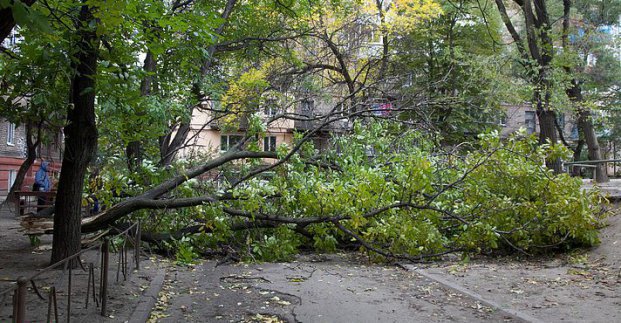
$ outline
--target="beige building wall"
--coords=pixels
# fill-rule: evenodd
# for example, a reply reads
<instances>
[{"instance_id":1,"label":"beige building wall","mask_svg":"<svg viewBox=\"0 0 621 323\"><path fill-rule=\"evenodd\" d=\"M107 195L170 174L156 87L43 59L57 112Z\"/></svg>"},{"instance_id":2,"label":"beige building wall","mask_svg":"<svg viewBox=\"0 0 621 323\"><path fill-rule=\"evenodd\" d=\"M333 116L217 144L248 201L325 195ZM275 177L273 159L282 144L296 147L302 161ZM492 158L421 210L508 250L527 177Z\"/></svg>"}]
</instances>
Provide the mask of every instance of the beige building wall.
<instances>
[{"instance_id":1,"label":"beige building wall","mask_svg":"<svg viewBox=\"0 0 621 323\"><path fill-rule=\"evenodd\" d=\"M222 152L221 141L222 143L222 136L244 136L245 132L241 131L222 131L217 122L213 120L211 111L195 110L192 117L190 129L187 139L186 147L180 150L179 158L192 158L202 156L209 156L214 157ZM294 121L281 119L271 122L268 126L265 137L275 137L276 141L276 147L282 144L292 145L293 141L293 135ZM264 149L264 138L260 138L258 143L261 148ZM262 111L261 116L267 120L269 117ZM264 161L269 162L269 160Z\"/></svg>"}]
</instances>

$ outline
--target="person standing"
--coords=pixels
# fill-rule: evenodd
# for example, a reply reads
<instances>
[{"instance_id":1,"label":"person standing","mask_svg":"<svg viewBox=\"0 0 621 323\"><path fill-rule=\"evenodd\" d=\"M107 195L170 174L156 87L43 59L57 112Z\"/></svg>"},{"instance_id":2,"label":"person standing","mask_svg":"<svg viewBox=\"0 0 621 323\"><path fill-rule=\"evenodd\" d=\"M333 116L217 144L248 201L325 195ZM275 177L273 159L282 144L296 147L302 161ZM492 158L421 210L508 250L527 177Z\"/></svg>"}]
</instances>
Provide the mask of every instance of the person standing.
<instances>
[{"instance_id":1,"label":"person standing","mask_svg":"<svg viewBox=\"0 0 621 323\"><path fill-rule=\"evenodd\" d=\"M33 191L38 192L49 192L51 188L51 182L48 174L49 170L49 163L46 161L42 161L41 165L39 169L35 175L35 181L33 185ZM39 195L37 205L40 206L46 204L47 200L45 195ZM43 208L39 207L38 206L37 211L39 211Z\"/></svg>"}]
</instances>

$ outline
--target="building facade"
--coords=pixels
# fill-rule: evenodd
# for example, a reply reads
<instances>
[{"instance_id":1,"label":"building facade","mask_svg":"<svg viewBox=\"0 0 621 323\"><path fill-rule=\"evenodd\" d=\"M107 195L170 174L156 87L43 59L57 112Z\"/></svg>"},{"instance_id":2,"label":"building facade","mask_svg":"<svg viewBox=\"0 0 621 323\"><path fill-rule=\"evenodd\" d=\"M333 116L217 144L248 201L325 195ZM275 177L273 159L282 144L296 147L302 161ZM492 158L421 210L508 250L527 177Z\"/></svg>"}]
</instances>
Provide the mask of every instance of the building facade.
<instances>
[{"instance_id":1,"label":"building facade","mask_svg":"<svg viewBox=\"0 0 621 323\"><path fill-rule=\"evenodd\" d=\"M0 199L4 199L13 184L15 180L19 169L26 158L26 140L25 127L17 125L6 120L0 119ZM52 172L51 177L57 179L61 161L62 137L59 133L52 142L45 145L41 145L37 151L37 158L32 166L27 173L22 186L19 190L30 191L34 182L34 176L39 167L42 160L47 160L50 164Z\"/></svg>"}]
</instances>

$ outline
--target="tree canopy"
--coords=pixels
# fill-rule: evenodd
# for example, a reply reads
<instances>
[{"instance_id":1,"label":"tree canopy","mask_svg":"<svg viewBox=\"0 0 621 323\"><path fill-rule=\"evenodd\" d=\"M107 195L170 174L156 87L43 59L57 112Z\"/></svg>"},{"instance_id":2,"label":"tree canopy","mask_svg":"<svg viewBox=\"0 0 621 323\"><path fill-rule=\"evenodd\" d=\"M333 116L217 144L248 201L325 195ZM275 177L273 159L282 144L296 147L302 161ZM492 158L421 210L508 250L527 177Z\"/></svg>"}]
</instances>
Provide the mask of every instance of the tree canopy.
<instances>
[{"instance_id":1,"label":"tree canopy","mask_svg":"<svg viewBox=\"0 0 621 323\"><path fill-rule=\"evenodd\" d=\"M0 57L0 116L13 122L64 130L65 143L55 213L53 261L78 251L80 234L143 217L149 230L144 238L164 248L202 250L232 247L245 258L284 259L303 246L326 250L352 245L367 250L377 259L434 257L449 252L488 252L507 249L529 254L543 248L595 243L599 212L597 196L579 191L580 182L541 166L542 161L559 173L561 158L570 158L566 145L580 156L580 144L573 146L563 138L555 115L567 112L575 114L592 159L601 159L592 110L618 105L618 59L604 29L618 23L614 1L565 1L441 0L237 1L136 1L64 0L30 1L0 1L0 41L15 31L17 43L4 43ZM531 101L540 121L540 143L522 133L502 140L498 134L504 105ZM224 153L193 145L205 130L214 130L239 136ZM292 124L291 141L265 152L257 141L283 122ZM81 219L85 197L97 199L106 209L91 218ZM208 117L196 125L196 115ZM24 97L28 104L16 105Z\"/></svg>"}]
</instances>

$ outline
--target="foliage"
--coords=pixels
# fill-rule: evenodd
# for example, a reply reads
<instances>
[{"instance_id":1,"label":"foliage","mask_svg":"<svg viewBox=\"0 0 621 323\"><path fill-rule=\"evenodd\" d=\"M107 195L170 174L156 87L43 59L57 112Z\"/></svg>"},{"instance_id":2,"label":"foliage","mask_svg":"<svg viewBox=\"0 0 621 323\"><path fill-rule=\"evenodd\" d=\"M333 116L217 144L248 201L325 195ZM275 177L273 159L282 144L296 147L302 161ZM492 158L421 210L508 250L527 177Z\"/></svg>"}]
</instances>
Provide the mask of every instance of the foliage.
<instances>
[{"instance_id":1,"label":"foliage","mask_svg":"<svg viewBox=\"0 0 621 323\"><path fill-rule=\"evenodd\" d=\"M479 1L461 0L459 1L438 1L442 9L440 14L414 29L402 29L392 32L399 41L393 44L396 52L392 61L394 74L401 78L400 87L396 89L404 98L402 105L407 106L416 104L421 96L427 98L427 102L416 108L410 118L440 131L445 141L449 143L458 143L464 140L471 140L479 133L498 128L498 121L503 113L501 105L523 102L524 98L519 96L518 85L507 72L511 69L511 59L507 52L501 47L500 22L498 17L491 6Z\"/></svg>"},{"instance_id":2,"label":"foliage","mask_svg":"<svg viewBox=\"0 0 621 323\"><path fill-rule=\"evenodd\" d=\"M456 249L469 253L517 250L536 253L541 246L569 246L573 243L596 244L597 208L595 195L579 191L579 182L564 175L553 175L541 165L547 159L567 153L560 146L535 144L534 138L513 138L505 142L490 134L475 142L472 136L493 127L501 104L516 99L513 83L502 70L510 66L511 59L498 48L500 18L478 0L452 1L405 0L371 2L357 0L284 2L276 1L237 1L232 19L223 18L225 1L129 1L115 2L95 0L87 2L93 6L102 47L98 50L97 88L87 89L97 93L98 158L84 196L109 209L176 176L186 176L175 188L152 198L163 201L204 196L214 197L203 204L176 210L132 211L130 218L143 218L146 232L175 233L187 227L201 226L200 233L168 242L179 263L190 263L205 249L233 247L245 258L273 261L289 260L302 246L328 252L352 243L371 252L376 257L429 257ZM198 179L186 177L190 167L214 159L183 161L161 168L158 161L167 137L180 130L207 99L224 102L224 123L249 118L247 138L262 134L268 128L260 116L260 107L276 96L291 107L302 99L348 103L352 111L341 111L341 117L365 105L377 95L383 100L399 96L398 108L411 111L398 116L403 120L429 123L443 134L418 132L398 123L377 123L357 120L350 134L335 138L327 152L315 149L307 133L297 133L291 146L278 146L279 164L260 176L251 176L240 184L236 180L262 167L260 158L230 162ZM68 100L76 37L75 15L83 2L56 0L24 7L17 1L14 13L24 40L0 59L2 109L0 115L20 124L44 115L50 124L60 125L70 107ZM555 94L566 90L569 78L558 71L578 61L579 55L568 53L555 61L550 76ZM141 165L127 168L125 147L138 141L144 151ZM32 104L25 110L15 111L14 99L29 94ZM439 142L455 144L465 139L472 141L460 149L440 146ZM611 56L602 55L600 70L614 65ZM146 54L152 55L155 67L150 70L142 60ZM564 95L551 97L556 106L564 105ZM242 148L260 152L257 142ZM611 73L603 81L614 84L615 78ZM149 92L143 88L148 79L153 82ZM236 124L220 130L240 130ZM2 8L13 2L1 1Z\"/></svg>"},{"instance_id":3,"label":"foliage","mask_svg":"<svg viewBox=\"0 0 621 323\"><path fill-rule=\"evenodd\" d=\"M288 162L274 169L277 176L266 178L255 178L233 189L233 199L177 212L168 219L172 232L179 222L188 223L188 217L205 225L205 230L186 242L193 245L178 249L178 257L184 259L198 250L218 248L223 245L233 246L247 259L270 261L290 260L302 245L322 251L333 251L344 244L364 241L384 254L369 250L376 261L392 257L429 257L451 251L461 251L467 254L516 252L536 253L579 245L597 244L597 230L601 220L600 201L597 194L580 190L581 181L565 174L555 175L543 165L546 159L568 154L564 146L538 145L535 137L520 134L505 141L500 140L497 133L490 133L459 150L447 151L419 132L405 129L400 124L375 122L367 125L356 123L353 134L336 139L334 145L338 148L320 155L323 163L336 166L329 168L306 164L304 154L317 154L310 142ZM248 220L259 222L271 218L279 218L277 227L232 231L234 226ZM317 219L303 226L307 234L301 235L296 221ZM242 210L246 214L240 217L226 212L227 208Z\"/></svg>"},{"instance_id":4,"label":"foliage","mask_svg":"<svg viewBox=\"0 0 621 323\"><path fill-rule=\"evenodd\" d=\"M442 13L442 9L438 2L431 0L396 0L391 2L387 14L387 23L389 24L389 28L400 32L413 30L419 26L421 21L429 20L437 16Z\"/></svg>"}]
</instances>

